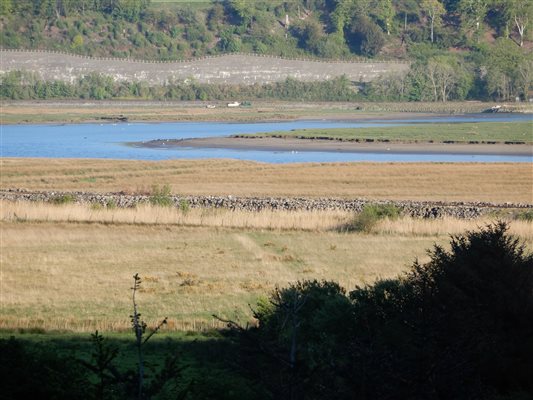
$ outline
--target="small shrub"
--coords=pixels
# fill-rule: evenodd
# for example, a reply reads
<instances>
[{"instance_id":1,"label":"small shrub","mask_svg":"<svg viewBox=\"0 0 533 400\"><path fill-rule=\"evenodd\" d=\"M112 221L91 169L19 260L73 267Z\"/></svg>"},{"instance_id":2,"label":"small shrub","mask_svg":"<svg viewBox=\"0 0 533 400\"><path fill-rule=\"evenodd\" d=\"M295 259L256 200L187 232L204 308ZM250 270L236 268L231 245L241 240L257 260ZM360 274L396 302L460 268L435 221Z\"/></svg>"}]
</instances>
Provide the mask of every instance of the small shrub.
<instances>
[{"instance_id":1,"label":"small shrub","mask_svg":"<svg viewBox=\"0 0 533 400\"><path fill-rule=\"evenodd\" d=\"M399 217L400 212L399 208L391 204L369 204L364 206L363 210L352 219L346 226L346 230L350 231L363 232L367 233L371 232L379 220L386 218L395 219Z\"/></svg>"},{"instance_id":2,"label":"small shrub","mask_svg":"<svg viewBox=\"0 0 533 400\"><path fill-rule=\"evenodd\" d=\"M58 195L52 198L51 201L52 203L57 205L70 204L75 203L76 199L75 195L69 194L61 194L63 195Z\"/></svg>"},{"instance_id":3,"label":"small shrub","mask_svg":"<svg viewBox=\"0 0 533 400\"><path fill-rule=\"evenodd\" d=\"M515 217L517 220L521 220L530 222L533 221L533 209L528 209L530 210L523 211L517 214Z\"/></svg>"},{"instance_id":4,"label":"small shrub","mask_svg":"<svg viewBox=\"0 0 533 400\"><path fill-rule=\"evenodd\" d=\"M94 202L90 204L90 209L94 211L99 211L103 209L104 208L102 204L97 202Z\"/></svg>"},{"instance_id":5,"label":"small shrub","mask_svg":"<svg viewBox=\"0 0 533 400\"><path fill-rule=\"evenodd\" d=\"M190 205L187 199L181 199L179 203L179 207L180 211L184 214L186 214L188 213L190 209Z\"/></svg>"},{"instance_id":6,"label":"small shrub","mask_svg":"<svg viewBox=\"0 0 533 400\"><path fill-rule=\"evenodd\" d=\"M107 209L112 210L117 208L117 204L115 199L112 198L107 200L105 205Z\"/></svg>"},{"instance_id":7,"label":"small shrub","mask_svg":"<svg viewBox=\"0 0 533 400\"><path fill-rule=\"evenodd\" d=\"M155 206L166 207L170 207L174 205L171 195L171 189L169 185L165 185L161 188L157 185L152 186L152 193L150 197L150 204Z\"/></svg>"}]
</instances>

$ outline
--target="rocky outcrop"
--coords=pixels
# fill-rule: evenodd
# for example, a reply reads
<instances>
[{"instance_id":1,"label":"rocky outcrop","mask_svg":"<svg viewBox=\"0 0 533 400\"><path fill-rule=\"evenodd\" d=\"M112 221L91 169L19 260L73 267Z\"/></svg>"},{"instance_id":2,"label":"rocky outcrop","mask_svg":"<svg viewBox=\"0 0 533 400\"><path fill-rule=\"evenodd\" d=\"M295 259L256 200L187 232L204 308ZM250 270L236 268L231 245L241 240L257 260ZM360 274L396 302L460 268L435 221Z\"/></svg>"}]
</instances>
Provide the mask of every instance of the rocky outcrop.
<instances>
[{"instance_id":1,"label":"rocky outcrop","mask_svg":"<svg viewBox=\"0 0 533 400\"><path fill-rule=\"evenodd\" d=\"M399 208L404 215L422 218L439 218L447 216L463 219L471 219L490 214L503 209L533 209L533 204L508 203L500 204L481 202L470 203L466 202L437 202L415 201L373 201L362 199L308 198L269 198L222 196L174 196L169 196L176 207L181 207L185 204L192 208L224 208L232 210L258 211L265 210L307 210L311 211L330 210L338 210L352 212L360 212L366 204L392 204ZM15 201L35 201L59 203L64 202L73 202L83 204L99 204L103 206L134 207L139 204L149 203L151 198L149 195L142 195L119 193L56 192L35 192L16 189L0 190L0 199Z\"/></svg>"}]
</instances>

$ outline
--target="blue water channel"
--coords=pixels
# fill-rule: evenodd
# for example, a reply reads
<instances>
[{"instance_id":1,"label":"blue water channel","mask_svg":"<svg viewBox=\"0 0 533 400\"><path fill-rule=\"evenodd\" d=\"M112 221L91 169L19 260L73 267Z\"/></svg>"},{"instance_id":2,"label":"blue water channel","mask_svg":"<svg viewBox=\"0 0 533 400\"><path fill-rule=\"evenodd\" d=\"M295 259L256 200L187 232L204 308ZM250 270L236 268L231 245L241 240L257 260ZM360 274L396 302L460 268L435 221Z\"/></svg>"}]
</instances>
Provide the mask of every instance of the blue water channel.
<instances>
[{"instance_id":1,"label":"blue water channel","mask_svg":"<svg viewBox=\"0 0 533 400\"><path fill-rule=\"evenodd\" d=\"M148 141L158 139L177 139L200 138L248 133L279 131L289 131L294 129L366 127L439 123L532 121L533 134L533 115L517 114L479 114L472 115L426 118L392 121L377 120L369 121L302 121L280 122L243 123L198 122L168 123L69 124L59 125L0 125L0 157L79 158L130 159L141 160L228 158L274 163L305 162L365 161L384 162L532 162L532 156L502 155L437 154L414 153L410 154L400 153L342 153L318 151L305 151L301 152L285 151L179 148L175 147L166 149L128 146L126 143Z\"/></svg>"}]
</instances>

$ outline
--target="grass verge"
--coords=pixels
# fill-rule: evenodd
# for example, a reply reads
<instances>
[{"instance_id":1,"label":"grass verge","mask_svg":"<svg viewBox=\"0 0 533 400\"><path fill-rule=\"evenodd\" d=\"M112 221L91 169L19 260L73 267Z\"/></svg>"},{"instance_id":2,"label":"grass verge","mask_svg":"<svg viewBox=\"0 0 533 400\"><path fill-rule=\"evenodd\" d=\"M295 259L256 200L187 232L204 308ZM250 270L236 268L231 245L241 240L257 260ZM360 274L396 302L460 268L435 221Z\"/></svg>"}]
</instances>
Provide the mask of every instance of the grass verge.
<instances>
[{"instance_id":1,"label":"grass verge","mask_svg":"<svg viewBox=\"0 0 533 400\"><path fill-rule=\"evenodd\" d=\"M398 126L351 128L317 129L299 129L288 132L284 131L246 135L239 135L235 137L278 137L289 138L338 140L343 141L356 141L369 142L373 141L388 142L402 142L407 143L411 142L450 143L486 143L490 144L503 143L533 143L533 126L531 121L525 122L491 122L469 123L448 123L444 124L438 123Z\"/></svg>"}]
</instances>

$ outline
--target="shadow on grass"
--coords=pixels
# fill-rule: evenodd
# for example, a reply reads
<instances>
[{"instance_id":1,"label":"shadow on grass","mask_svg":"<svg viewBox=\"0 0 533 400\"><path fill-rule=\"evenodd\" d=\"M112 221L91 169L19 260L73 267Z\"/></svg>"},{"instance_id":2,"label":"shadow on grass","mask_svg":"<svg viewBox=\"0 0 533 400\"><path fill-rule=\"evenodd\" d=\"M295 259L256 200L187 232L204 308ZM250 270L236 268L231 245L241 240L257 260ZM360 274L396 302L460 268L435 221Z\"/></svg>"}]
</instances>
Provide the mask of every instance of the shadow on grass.
<instances>
[{"instance_id":1,"label":"shadow on grass","mask_svg":"<svg viewBox=\"0 0 533 400\"><path fill-rule=\"evenodd\" d=\"M39 398L70 399L74 398L95 399L123 399L138 398L136 377L137 357L133 333L113 333L103 336L106 349L116 349L116 355L102 375L98 373L99 355L90 334L78 334L57 332L39 333L23 333L3 330L0 334L0 373L4 382L1 398L18 399ZM141 398L174 399L178 398L191 399L261 399L266 397L259 387L239 374L235 355L238 351L234 343L217 330L201 333L162 333L146 344L145 357L147 389ZM177 361L175 367L167 364L172 358Z\"/></svg>"}]
</instances>

